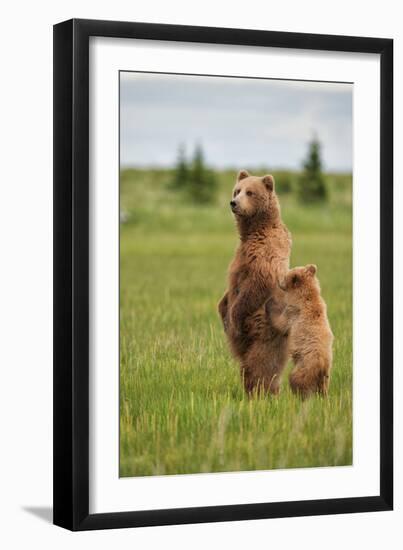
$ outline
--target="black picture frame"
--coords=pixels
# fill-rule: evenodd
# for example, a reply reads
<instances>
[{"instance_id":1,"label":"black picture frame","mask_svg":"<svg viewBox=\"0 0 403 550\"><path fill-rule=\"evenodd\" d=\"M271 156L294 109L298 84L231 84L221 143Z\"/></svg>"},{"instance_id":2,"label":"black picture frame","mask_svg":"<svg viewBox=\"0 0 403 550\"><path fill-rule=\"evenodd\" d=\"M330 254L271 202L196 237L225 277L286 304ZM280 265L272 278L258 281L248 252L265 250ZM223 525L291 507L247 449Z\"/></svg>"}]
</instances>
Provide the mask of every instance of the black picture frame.
<instances>
[{"instance_id":1,"label":"black picture frame","mask_svg":"<svg viewBox=\"0 0 403 550\"><path fill-rule=\"evenodd\" d=\"M54 524L72 530L83 530L224 521L391 510L393 506L393 39L320 35L252 30L73 19L54 25ZM93 36L252 46L369 53L380 54L381 63L380 172L381 259L380 267L380 494L364 497L219 506L94 514L89 513L89 227L89 40Z\"/></svg>"}]
</instances>

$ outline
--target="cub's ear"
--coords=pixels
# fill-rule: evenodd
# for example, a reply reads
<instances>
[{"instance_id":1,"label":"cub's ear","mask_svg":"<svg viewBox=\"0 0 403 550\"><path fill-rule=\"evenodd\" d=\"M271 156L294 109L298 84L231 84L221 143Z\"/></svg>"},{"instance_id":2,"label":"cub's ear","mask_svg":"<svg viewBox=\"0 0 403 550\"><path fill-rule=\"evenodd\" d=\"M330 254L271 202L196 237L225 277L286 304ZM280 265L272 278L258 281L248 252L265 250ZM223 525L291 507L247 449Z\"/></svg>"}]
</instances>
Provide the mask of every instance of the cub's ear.
<instances>
[{"instance_id":1,"label":"cub's ear","mask_svg":"<svg viewBox=\"0 0 403 550\"><path fill-rule=\"evenodd\" d=\"M247 170L242 170L238 173L237 180L238 181L240 181L250 176Z\"/></svg>"},{"instance_id":2,"label":"cub's ear","mask_svg":"<svg viewBox=\"0 0 403 550\"><path fill-rule=\"evenodd\" d=\"M262 179L263 182L267 190L272 191L274 190L275 183L274 178L272 175L265 175Z\"/></svg>"},{"instance_id":3,"label":"cub's ear","mask_svg":"<svg viewBox=\"0 0 403 550\"><path fill-rule=\"evenodd\" d=\"M293 274L291 278L291 284L292 288L297 288L300 286L301 282L301 277L297 274Z\"/></svg>"},{"instance_id":4,"label":"cub's ear","mask_svg":"<svg viewBox=\"0 0 403 550\"><path fill-rule=\"evenodd\" d=\"M317 266L314 264L310 264L305 267L307 273L313 276L314 275L316 274L317 270Z\"/></svg>"}]
</instances>

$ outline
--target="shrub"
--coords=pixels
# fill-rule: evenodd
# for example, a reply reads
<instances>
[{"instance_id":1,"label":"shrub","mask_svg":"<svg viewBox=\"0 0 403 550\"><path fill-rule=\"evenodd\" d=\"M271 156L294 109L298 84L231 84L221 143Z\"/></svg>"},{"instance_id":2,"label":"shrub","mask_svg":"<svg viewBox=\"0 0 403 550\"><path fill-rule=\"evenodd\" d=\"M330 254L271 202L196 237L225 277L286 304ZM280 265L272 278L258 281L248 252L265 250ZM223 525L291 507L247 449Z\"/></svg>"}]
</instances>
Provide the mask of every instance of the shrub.
<instances>
[{"instance_id":1,"label":"shrub","mask_svg":"<svg viewBox=\"0 0 403 550\"><path fill-rule=\"evenodd\" d=\"M291 193L293 189L293 178L291 173L287 172L274 172L275 178L275 182L276 192L279 194L284 194Z\"/></svg>"}]
</instances>

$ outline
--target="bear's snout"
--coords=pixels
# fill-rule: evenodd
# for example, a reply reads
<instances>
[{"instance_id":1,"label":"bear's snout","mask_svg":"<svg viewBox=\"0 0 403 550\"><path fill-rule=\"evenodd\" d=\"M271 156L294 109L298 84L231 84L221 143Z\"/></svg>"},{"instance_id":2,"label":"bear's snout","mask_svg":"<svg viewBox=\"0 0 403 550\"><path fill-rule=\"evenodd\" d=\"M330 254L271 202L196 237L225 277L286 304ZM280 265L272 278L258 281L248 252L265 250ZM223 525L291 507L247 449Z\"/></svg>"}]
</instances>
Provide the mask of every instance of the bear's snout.
<instances>
[{"instance_id":1,"label":"bear's snout","mask_svg":"<svg viewBox=\"0 0 403 550\"><path fill-rule=\"evenodd\" d=\"M236 202L235 200L231 200L230 203L231 210L232 208L233 210L236 206Z\"/></svg>"}]
</instances>

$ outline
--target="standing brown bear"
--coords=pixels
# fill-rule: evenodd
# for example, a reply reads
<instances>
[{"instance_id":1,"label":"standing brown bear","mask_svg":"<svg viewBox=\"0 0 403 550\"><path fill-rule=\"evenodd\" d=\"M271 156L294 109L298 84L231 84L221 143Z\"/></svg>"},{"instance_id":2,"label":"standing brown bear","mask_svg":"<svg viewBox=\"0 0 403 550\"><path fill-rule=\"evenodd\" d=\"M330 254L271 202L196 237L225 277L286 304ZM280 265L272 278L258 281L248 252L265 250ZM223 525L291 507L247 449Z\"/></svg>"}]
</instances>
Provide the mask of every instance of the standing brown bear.
<instances>
[{"instance_id":1,"label":"standing brown bear","mask_svg":"<svg viewBox=\"0 0 403 550\"><path fill-rule=\"evenodd\" d=\"M290 270L280 285L284 293L283 303L276 303L272 297L266 304L268 324L272 324L274 329L289 335L290 352L294 362L295 366L290 375L290 384L292 391L304 398L316 393L326 396L328 392L332 362L332 350L333 336L328 319L326 304L321 295L319 282L316 276L317 269L315 265L311 264L304 267L298 267Z\"/></svg>"},{"instance_id":2,"label":"standing brown bear","mask_svg":"<svg viewBox=\"0 0 403 550\"><path fill-rule=\"evenodd\" d=\"M246 392L262 391L278 394L281 376L288 358L288 335L267 327L265 303L278 289L279 280L283 279L288 270L291 247L291 237L281 218L279 202L275 192L274 176L255 177L242 170L238 175L230 205L238 227L240 243L229 269L229 288L217 306L234 356L240 360L242 378Z\"/></svg>"}]
</instances>

